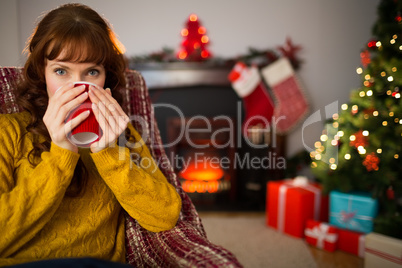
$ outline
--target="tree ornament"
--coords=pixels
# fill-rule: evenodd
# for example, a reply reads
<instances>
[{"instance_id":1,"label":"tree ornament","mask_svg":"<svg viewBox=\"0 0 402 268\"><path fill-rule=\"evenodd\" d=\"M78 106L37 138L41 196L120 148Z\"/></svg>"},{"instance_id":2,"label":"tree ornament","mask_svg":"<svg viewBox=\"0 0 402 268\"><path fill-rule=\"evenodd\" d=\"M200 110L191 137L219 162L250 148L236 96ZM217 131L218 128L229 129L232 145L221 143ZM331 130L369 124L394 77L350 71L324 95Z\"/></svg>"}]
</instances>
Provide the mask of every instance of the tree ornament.
<instances>
[{"instance_id":1,"label":"tree ornament","mask_svg":"<svg viewBox=\"0 0 402 268\"><path fill-rule=\"evenodd\" d=\"M398 21L396 22L401 23L402 21L402 17L400 12L399 11L396 17L395 16L395 21Z\"/></svg>"},{"instance_id":2,"label":"tree ornament","mask_svg":"<svg viewBox=\"0 0 402 268\"><path fill-rule=\"evenodd\" d=\"M210 52L206 48L209 43L209 39L207 35L206 36L206 31L205 27L201 26L200 22L196 14L191 14L186 24L186 28L182 29L181 34L184 39L182 43L182 49L178 52L177 57L182 60L191 61L204 61L212 56Z\"/></svg>"},{"instance_id":3,"label":"tree ornament","mask_svg":"<svg viewBox=\"0 0 402 268\"><path fill-rule=\"evenodd\" d=\"M373 115L373 112L376 110L373 108L366 108L368 109L364 109L363 112L365 115Z\"/></svg>"},{"instance_id":4,"label":"tree ornament","mask_svg":"<svg viewBox=\"0 0 402 268\"><path fill-rule=\"evenodd\" d=\"M360 130L359 131L352 135L355 137L350 142L350 146L352 146L356 148L360 147L358 146L362 146L364 147L368 145L368 138L362 134L364 133L362 132L364 131Z\"/></svg>"},{"instance_id":5,"label":"tree ornament","mask_svg":"<svg viewBox=\"0 0 402 268\"><path fill-rule=\"evenodd\" d=\"M370 54L370 53L367 49L365 50L364 51L360 53L361 61L362 64L365 69L371 61Z\"/></svg>"},{"instance_id":6,"label":"tree ornament","mask_svg":"<svg viewBox=\"0 0 402 268\"><path fill-rule=\"evenodd\" d=\"M399 87L395 87L394 92L391 93L392 97L396 98L400 98Z\"/></svg>"},{"instance_id":7,"label":"tree ornament","mask_svg":"<svg viewBox=\"0 0 402 268\"><path fill-rule=\"evenodd\" d=\"M379 168L378 163L379 165L380 160L377 155L373 152L369 154L364 158L363 164L369 172L375 170L376 172Z\"/></svg>"},{"instance_id":8,"label":"tree ornament","mask_svg":"<svg viewBox=\"0 0 402 268\"><path fill-rule=\"evenodd\" d=\"M367 47L372 50L373 50L377 49L377 42L376 40L372 40L368 42Z\"/></svg>"},{"instance_id":9,"label":"tree ornament","mask_svg":"<svg viewBox=\"0 0 402 268\"><path fill-rule=\"evenodd\" d=\"M395 198L395 193L392 186L389 186L386 193L387 195L388 200L394 200Z\"/></svg>"}]
</instances>

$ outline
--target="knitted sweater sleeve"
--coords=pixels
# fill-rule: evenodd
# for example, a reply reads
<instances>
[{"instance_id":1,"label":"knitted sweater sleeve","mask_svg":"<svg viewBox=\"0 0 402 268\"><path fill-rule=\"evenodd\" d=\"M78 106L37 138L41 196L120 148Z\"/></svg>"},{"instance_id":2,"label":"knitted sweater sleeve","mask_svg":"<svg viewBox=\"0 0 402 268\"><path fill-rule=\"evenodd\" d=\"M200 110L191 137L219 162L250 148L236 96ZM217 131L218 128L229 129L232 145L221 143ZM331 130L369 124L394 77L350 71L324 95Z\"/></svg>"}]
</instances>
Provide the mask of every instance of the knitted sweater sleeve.
<instances>
[{"instance_id":1,"label":"knitted sweater sleeve","mask_svg":"<svg viewBox=\"0 0 402 268\"><path fill-rule=\"evenodd\" d=\"M158 232L170 229L174 227L179 217L181 209L181 199L175 188L169 183L158 167L145 144L143 142L140 136L130 124L131 133L133 133L137 141L135 148L131 150L131 156L129 148L116 146L110 147L92 155L95 164L102 178L113 192L119 202L122 206L141 226L150 231L154 232ZM130 158L137 159L131 162Z\"/></svg>"},{"instance_id":2,"label":"knitted sweater sleeve","mask_svg":"<svg viewBox=\"0 0 402 268\"><path fill-rule=\"evenodd\" d=\"M35 236L52 217L62 201L65 192L71 181L79 155L52 144L49 152L42 153L42 161L34 168L30 165L27 159L28 152L26 147L33 147L25 132L25 128L13 117L1 115L0 120L0 213L0 257L7 257L11 255Z\"/></svg>"}]
</instances>

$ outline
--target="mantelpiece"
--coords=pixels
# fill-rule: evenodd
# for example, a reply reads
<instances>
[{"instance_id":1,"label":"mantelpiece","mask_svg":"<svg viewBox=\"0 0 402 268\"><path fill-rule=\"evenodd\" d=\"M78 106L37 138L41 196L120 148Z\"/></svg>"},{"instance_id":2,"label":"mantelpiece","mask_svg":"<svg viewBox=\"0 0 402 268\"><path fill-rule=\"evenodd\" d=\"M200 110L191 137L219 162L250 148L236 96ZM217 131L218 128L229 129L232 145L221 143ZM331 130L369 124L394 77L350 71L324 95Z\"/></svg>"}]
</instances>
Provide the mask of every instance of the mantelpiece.
<instances>
[{"instance_id":1,"label":"mantelpiece","mask_svg":"<svg viewBox=\"0 0 402 268\"><path fill-rule=\"evenodd\" d=\"M141 72L146 82L149 89L164 89L197 86L226 86L230 87L230 82L227 77L231 70L232 66L227 64L222 64L210 62L179 62L157 63L153 63L135 64L130 61L130 68Z\"/></svg>"}]
</instances>

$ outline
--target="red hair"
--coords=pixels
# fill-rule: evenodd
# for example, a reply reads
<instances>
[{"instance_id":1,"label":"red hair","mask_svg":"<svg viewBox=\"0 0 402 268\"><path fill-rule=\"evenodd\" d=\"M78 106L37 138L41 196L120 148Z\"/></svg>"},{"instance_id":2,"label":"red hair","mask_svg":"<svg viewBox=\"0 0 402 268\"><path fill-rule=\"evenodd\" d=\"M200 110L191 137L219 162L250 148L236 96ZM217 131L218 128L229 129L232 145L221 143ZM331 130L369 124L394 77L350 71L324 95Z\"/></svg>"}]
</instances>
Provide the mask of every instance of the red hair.
<instances>
[{"instance_id":1,"label":"red hair","mask_svg":"<svg viewBox=\"0 0 402 268\"><path fill-rule=\"evenodd\" d=\"M24 67L24 80L19 88L17 101L22 108L31 114L31 120L26 131L33 133L35 138L33 144L34 148L29 154L29 161L34 165L43 151L49 151L51 139L47 129L42 120L47 108L49 99L46 91L45 69L47 61L57 59L62 61L95 63L104 66L106 73L105 88L110 88L115 99L121 104L121 97L117 89L125 86L125 78L126 62L123 55L124 49L116 37L108 23L95 11L87 6L80 4L66 4L47 13L39 23L32 35L26 49L28 57ZM74 176L78 182L77 186L83 185L78 181L85 181L86 176L86 170L80 159L76 167ZM39 136L45 137L45 142L39 142ZM63 51L63 59L59 57Z\"/></svg>"}]
</instances>

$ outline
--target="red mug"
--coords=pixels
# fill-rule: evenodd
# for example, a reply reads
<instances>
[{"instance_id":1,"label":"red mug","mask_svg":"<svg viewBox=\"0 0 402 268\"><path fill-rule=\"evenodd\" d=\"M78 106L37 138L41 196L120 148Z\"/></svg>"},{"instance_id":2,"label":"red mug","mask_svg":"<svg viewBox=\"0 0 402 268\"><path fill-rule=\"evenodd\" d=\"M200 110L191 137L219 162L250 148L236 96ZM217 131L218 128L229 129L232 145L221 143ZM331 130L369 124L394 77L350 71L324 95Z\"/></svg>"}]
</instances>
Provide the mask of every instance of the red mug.
<instances>
[{"instance_id":1,"label":"red mug","mask_svg":"<svg viewBox=\"0 0 402 268\"><path fill-rule=\"evenodd\" d=\"M69 133L67 134L67 138L74 144L80 147L90 147L91 144L99 140L102 135L102 131L98 123L92 110L92 103L88 96L88 98L76 108L70 112L66 119L66 123L67 122L76 117L83 112L88 111L90 112L89 116ZM85 92L89 92L89 86L91 85L95 86L95 84L83 81L73 83L75 87L85 85Z\"/></svg>"}]
</instances>

